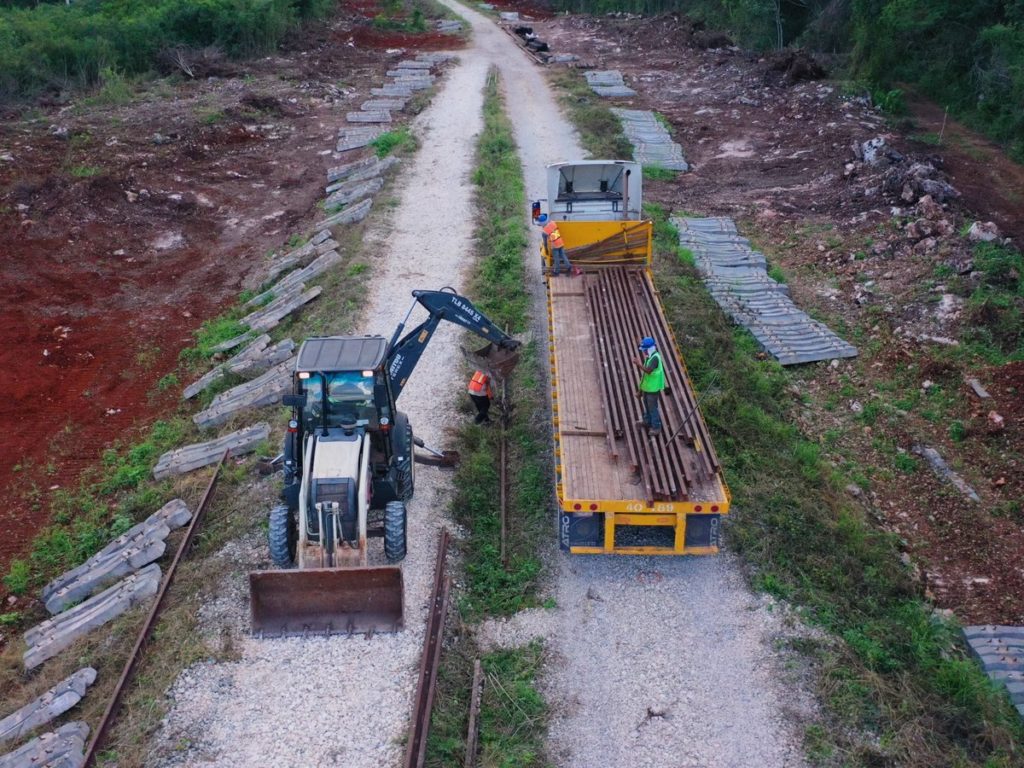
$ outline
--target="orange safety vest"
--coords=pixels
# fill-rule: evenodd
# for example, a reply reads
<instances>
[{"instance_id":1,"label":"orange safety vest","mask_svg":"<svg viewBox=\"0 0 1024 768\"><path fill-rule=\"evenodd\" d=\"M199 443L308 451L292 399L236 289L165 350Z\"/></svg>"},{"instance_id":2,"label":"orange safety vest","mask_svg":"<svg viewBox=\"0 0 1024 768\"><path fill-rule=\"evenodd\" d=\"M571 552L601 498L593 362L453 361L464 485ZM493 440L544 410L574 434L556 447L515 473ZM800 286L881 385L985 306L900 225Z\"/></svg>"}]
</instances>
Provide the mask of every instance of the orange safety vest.
<instances>
[{"instance_id":1,"label":"orange safety vest","mask_svg":"<svg viewBox=\"0 0 1024 768\"><path fill-rule=\"evenodd\" d=\"M543 228L544 233L548 235L549 241L549 246L552 248L559 248L564 247L564 243L557 225L553 220L550 220Z\"/></svg>"},{"instance_id":2,"label":"orange safety vest","mask_svg":"<svg viewBox=\"0 0 1024 768\"><path fill-rule=\"evenodd\" d=\"M467 387L467 391L472 395L485 396L489 398L493 397L493 393L491 388L489 376L478 370L473 375Z\"/></svg>"}]
</instances>

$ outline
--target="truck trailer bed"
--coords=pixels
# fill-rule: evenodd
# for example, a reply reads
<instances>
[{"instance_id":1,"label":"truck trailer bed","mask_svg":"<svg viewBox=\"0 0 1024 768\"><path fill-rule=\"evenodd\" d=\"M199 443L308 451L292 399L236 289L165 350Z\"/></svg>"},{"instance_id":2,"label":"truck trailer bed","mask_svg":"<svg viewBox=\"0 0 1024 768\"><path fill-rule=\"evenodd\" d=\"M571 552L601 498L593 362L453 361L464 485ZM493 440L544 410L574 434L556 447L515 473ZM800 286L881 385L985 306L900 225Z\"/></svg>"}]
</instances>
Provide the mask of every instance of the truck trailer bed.
<instances>
[{"instance_id":1,"label":"truck trailer bed","mask_svg":"<svg viewBox=\"0 0 1024 768\"><path fill-rule=\"evenodd\" d=\"M717 551L719 517L728 511L729 495L684 366L647 268L634 266L587 267L582 275L550 277L547 283L554 442L558 475L557 490L561 510L559 538L563 549L576 553L704 554ZM639 372L632 364L640 338L654 335L666 366L668 388L661 399L662 435L653 438L638 424L643 410L636 394Z\"/></svg>"}]
</instances>

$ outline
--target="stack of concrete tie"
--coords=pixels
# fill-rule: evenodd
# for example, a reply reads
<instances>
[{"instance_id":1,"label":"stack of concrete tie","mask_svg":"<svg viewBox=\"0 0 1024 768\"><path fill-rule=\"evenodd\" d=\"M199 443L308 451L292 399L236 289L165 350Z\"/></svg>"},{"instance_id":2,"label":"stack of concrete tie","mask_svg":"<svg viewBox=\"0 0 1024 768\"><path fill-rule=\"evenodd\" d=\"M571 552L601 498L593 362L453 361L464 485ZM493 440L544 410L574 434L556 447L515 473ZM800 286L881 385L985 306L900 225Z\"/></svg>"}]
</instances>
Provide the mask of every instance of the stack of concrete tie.
<instances>
[{"instance_id":1,"label":"stack of concrete tie","mask_svg":"<svg viewBox=\"0 0 1024 768\"><path fill-rule=\"evenodd\" d=\"M625 85L622 74L617 70L609 70L605 71L585 71L585 76L592 91L603 97L628 97L635 96L636 92Z\"/></svg>"},{"instance_id":2,"label":"stack of concrete tie","mask_svg":"<svg viewBox=\"0 0 1024 768\"><path fill-rule=\"evenodd\" d=\"M697 266L709 291L718 304L736 323L748 328L762 347L782 364L787 365L856 356L857 349L840 338L825 325L813 319L794 305L789 296L788 287L767 276L765 255L751 249L749 240L738 235L734 222L727 218L709 218L705 219L673 218L672 222L679 229L679 244L694 254Z\"/></svg>"},{"instance_id":3,"label":"stack of concrete tie","mask_svg":"<svg viewBox=\"0 0 1024 768\"><path fill-rule=\"evenodd\" d=\"M685 172L689 170L689 165L684 159L681 146L673 141L665 127L651 111L612 108L612 112L619 118L626 136L633 146L633 159L641 164L654 166L665 169Z\"/></svg>"},{"instance_id":4,"label":"stack of concrete tie","mask_svg":"<svg viewBox=\"0 0 1024 768\"><path fill-rule=\"evenodd\" d=\"M191 518L191 513L184 501L175 498L144 520L116 538L82 564L56 578L43 588L41 597L47 610L52 614L58 614L74 603L82 600L112 582L127 575L160 558L166 550L166 539L170 532L186 524Z\"/></svg>"},{"instance_id":5,"label":"stack of concrete tie","mask_svg":"<svg viewBox=\"0 0 1024 768\"><path fill-rule=\"evenodd\" d=\"M78 670L28 704L0 720L0 743L21 739L43 724L49 722L68 711L79 703L84 696L88 687L96 680L97 671L89 666ZM9 757L0 758L0 764Z\"/></svg>"}]
</instances>

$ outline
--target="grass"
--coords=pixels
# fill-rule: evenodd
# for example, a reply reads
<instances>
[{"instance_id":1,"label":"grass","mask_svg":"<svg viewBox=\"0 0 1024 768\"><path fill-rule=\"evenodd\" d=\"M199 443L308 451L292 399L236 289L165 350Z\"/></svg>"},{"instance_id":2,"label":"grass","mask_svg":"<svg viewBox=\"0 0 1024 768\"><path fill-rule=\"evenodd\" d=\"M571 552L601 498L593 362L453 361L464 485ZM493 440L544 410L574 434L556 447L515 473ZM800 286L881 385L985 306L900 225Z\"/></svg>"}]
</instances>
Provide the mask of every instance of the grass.
<instances>
[{"instance_id":1,"label":"grass","mask_svg":"<svg viewBox=\"0 0 1024 768\"><path fill-rule=\"evenodd\" d=\"M698 391L717 373L719 390L702 405L733 493L733 513L728 530L730 543L754 569L755 581L799 606L806 620L826 630L835 642L816 651L823 670L821 690L831 723L826 733L816 731L810 739L814 754L842 754L845 765L930 765L1007 766L1020 756L1024 730L1004 694L997 690L968 656L954 625L935 616L922 600L899 559L895 538L879 530L840 492L847 479L833 471L816 445L804 439L790 415L798 405L790 392L793 376L773 361L758 361L753 337L730 324L708 296L694 269L674 252L657 245L656 280L677 337L690 340L684 352ZM901 473L916 470L916 460L900 453L893 459ZM665 213L652 207L657 222Z\"/></svg>"},{"instance_id":2,"label":"grass","mask_svg":"<svg viewBox=\"0 0 1024 768\"><path fill-rule=\"evenodd\" d=\"M678 177L679 172L653 165L645 165L643 168L643 176L645 181L673 181Z\"/></svg>"},{"instance_id":3,"label":"grass","mask_svg":"<svg viewBox=\"0 0 1024 768\"><path fill-rule=\"evenodd\" d=\"M541 602L536 590L542 566L535 550L548 528L549 472L545 457L546 419L537 418L544 408L536 348L530 344L508 384L511 402L515 403L508 430L510 491L509 500L508 567L503 566L499 547L499 430L468 424L459 429L461 463L454 482L457 491L451 510L467 533L461 547L465 572L464 587L459 603L460 625L495 615L508 615ZM474 182L477 188L477 242L489 244L478 251L479 267L469 292L472 299L498 325L514 332L526 329L530 301L523 288L525 277L523 255L527 242L523 215L525 200L522 173L510 124L503 110L496 74L492 71L485 90L484 127L478 142ZM539 643L523 648L492 653L482 658L486 678L480 716L481 766L544 766L542 752L547 709L534 684L544 653ZM460 633L443 657L428 746L429 766L462 766L473 658L477 654L469 637Z\"/></svg>"},{"instance_id":4,"label":"grass","mask_svg":"<svg viewBox=\"0 0 1024 768\"><path fill-rule=\"evenodd\" d=\"M576 70L565 70L551 75L550 82L560 91L560 100L570 119L579 130L583 146L590 158L611 159L628 159L632 157L632 146L624 134L619 120L601 100L591 91L582 74Z\"/></svg>"},{"instance_id":5,"label":"grass","mask_svg":"<svg viewBox=\"0 0 1024 768\"><path fill-rule=\"evenodd\" d=\"M407 126L403 125L397 129L385 132L369 143L374 149L378 158L383 158L391 154L403 154L415 151L419 145Z\"/></svg>"}]
</instances>

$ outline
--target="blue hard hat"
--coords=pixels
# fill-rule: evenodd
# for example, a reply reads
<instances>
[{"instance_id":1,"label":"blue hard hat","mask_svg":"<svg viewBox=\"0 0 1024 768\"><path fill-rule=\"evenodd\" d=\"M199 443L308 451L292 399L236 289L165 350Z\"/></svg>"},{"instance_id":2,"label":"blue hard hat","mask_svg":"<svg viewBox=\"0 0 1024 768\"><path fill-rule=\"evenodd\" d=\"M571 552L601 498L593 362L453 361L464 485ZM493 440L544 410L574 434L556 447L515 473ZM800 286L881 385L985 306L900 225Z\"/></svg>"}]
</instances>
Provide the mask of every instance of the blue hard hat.
<instances>
[{"instance_id":1,"label":"blue hard hat","mask_svg":"<svg viewBox=\"0 0 1024 768\"><path fill-rule=\"evenodd\" d=\"M548 220L548 216L549 215L541 213L543 214L538 215L537 220L538 223L543 224L547 222Z\"/></svg>"},{"instance_id":2,"label":"blue hard hat","mask_svg":"<svg viewBox=\"0 0 1024 768\"><path fill-rule=\"evenodd\" d=\"M641 340L640 347L642 349L647 349L657 346L654 338L650 337L646 337Z\"/></svg>"}]
</instances>

